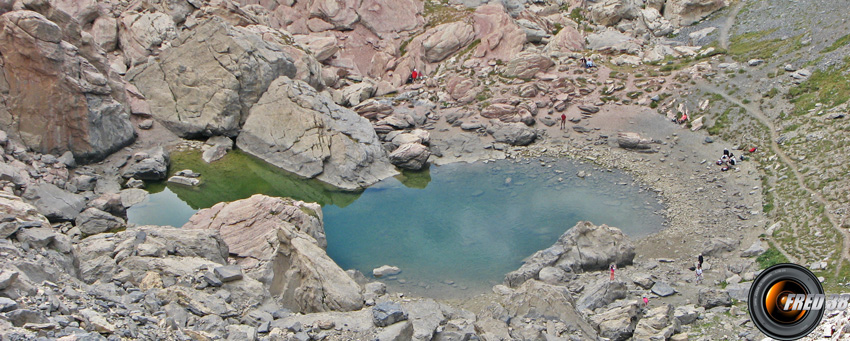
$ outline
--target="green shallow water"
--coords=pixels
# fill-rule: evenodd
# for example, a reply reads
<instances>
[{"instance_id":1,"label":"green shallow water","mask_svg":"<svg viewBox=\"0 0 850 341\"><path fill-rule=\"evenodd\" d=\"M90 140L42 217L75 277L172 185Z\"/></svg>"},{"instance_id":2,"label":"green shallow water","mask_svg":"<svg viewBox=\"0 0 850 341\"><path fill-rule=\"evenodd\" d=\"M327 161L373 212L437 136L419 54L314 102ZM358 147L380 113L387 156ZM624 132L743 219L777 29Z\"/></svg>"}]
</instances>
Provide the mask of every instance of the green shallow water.
<instances>
[{"instance_id":1,"label":"green shallow water","mask_svg":"<svg viewBox=\"0 0 850 341\"><path fill-rule=\"evenodd\" d=\"M316 181L298 178L236 150L211 166L201 162L199 152L179 152L172 155L172 173L187 168L203 174L200 188L189 188L177 185L152 184L148 189L153 193L147 201L130 209L127 215L132 223L182 226L197 209L209 207L220 201L234 201L258 193L276 196L285 196L322 203L328 244L328 253L341 267L357 269L369 276L373 268L386 264L401 267L401 274L383 280L394 290L436 297L462 296L487 291L493 285L501 282L504 274L518 268L525 257L554 243L561 234L581 220L618 227L634 238L657 232L664 224L663 217L655 213L662 208L655 193L640 189L627 174L599 170L567 160L547 160L544 168L538 160L510 161L432 166L430 171L405 174L385 180L359 193L341 192ZM584 179L575 176L581 169L593 175Z\"/></svg>"}]
</instances>

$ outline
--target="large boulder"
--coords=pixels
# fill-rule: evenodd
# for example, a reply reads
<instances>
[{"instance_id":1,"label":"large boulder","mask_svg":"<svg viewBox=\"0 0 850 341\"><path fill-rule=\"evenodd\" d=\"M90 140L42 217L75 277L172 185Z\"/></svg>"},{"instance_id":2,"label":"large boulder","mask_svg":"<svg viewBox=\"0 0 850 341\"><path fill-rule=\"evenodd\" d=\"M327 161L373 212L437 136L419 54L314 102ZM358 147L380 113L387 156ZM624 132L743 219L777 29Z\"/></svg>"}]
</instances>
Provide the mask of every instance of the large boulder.
<instances>
[{"instance_id":1,"label":"large boulder","mask_svg":"<svg viewBox=\"0 0 850 341\"><path fill-rule=\"evenodd\" d=\"M124 228L125 222L121 219L99 209L91 207L85 210L75 219L75 224L84 237L104 232L113 231Z\"/></svg>"},{"instance_id":2,"label":"large boulder","mask_svg":"<svg viewBox=\"0 0 850 341\"><path fill-rule=\"evenodd\" d=\"M525 79L529 79L538 73L543 72L554 66L554 61L550 58L542 54L531 52L524 52L517 55L509 61L504 71L504 75L510 77L515 77Z\"/></svg>"},{"instance_id":3,"label":"large boulder","mask_svg":"<svg viewBox=\"0 0 850 341\"><path fill-rule=\"evenodd\" d=\"M658 37L665 36L673 32L673 27L671 23L665 18L660 14L659 10L652 8L647 8L640 11L645 24L649 30L653 32L654 35Z\"/></svg>"},{"instance_id":4,"label":"large boulder","mask_svg":"<svg viewBox=\"0 0 850 341\"><path fill-rule=\"evenodd\" d=\"M157 51L163 43L177 38L177 28L174 22L170 16L163 12L146 12L142 13L130 12L122 14L119 23L120 27L120 31L119 39L124 56L128 59L131 66L143 63L147 61L147 57L153 52Z\"/></svg>"},{"instance_id":5,"label":"large boulder","mask_svg":"<svg viewBox=\"0 0 850 341\"><path fill-rule=\"evenodd\" d=\"M339 51L338 42L336 38L331 36L329 37L325 37L306 35L298 35L294 37L297 42L305 46L314 55L316 60L320 61L324 61L330 58Z\"/></svg>"},{"instance_id":6,"label":"large boulder","mask_svg":"<svg viewBox=\"0 0 850 341\"><path fill-rule=\"evenodd\" d=\"M229 247L229 252L243 268L247 275L265 284L282 305L294 311L306 313L325 311L350 311L359 309L364 305L360 286L340 268L325 252L323 248L326 244L322 224L321 208L316 204L259 195L255 195L250 198L229 203L219 203L211 208L198 211L183 228L188 229L216 229Z\"/></svg>"},{"instance_id":7,"label":"large boulder","mask_svg":"<svg viewBox=\"0 0 850 341\"><path fill-rule=\"evenodd\" d=\"M423 36L427 37L422 42L425 60L430 63L434 63L439 62L445 59L473 41L475 34L473 26L463 21L459 21L440 25L426 32Z\"/></svg>"},{"instance_id":8,"label":"large boulder","mask_svg":"<svg viewBox=\"0 0 850 341\"><path fill-rule=\"evenodd\" d=\"M575 26L567 25L562 28L555 36L550 39L549 43L545 46L545 51L550 52L569 52L580 51L584 49L584 45L585 39Z\"/></svg>"},{"instance_id":9,"label":"large boulder","mask_svg":"<svg viewBox=\"0 0 850 341\"><path fill-rule=\"evenodd\" d=\"M575 272L602 270L606 269L613 263L622 266L631 264L635 256L635 249L630 239L617 228L604 225L597 226L587 221L581 221L562 235L553 246L535 253L525 260L523 265L517 270L506 275L505 282L508 286L517 287L527 280L536 278L542 268L550 266L556 266L566 271Z\"/></svg>"},{"instance_id":10,"label":"large boulder","mask_svg":"<svg viewBox=\"0 0 850 341\"><path fill-rule=\"evenodd\" d=\"M523 146L532 143L537 137L537 132L533 129L522 123L502 123L497 120L490 120L490 126L487 127L487 132L492 135L495 141L517 146Z\"/></svg>"},{"instance_id":11,"label":"large boulder","mask_svg":"<svg viewBox=\"0 0 850 341\"><path fill-rule=\"evenodd\" d=\"M650 309L638 323L635 328L633 338L637 340L668 340L674 334L680 331L680 326L679 320L675 318L673 305L663 304L660 306Z\"/></svg>"},{"instance_id":12,"label":"large boulder","mask_svg":"<svg viewBox=\"0 0 850 341\"><path fill-rule=\"evenodd\" d=\"M213 17L182 33L173 43L173 47L164 50L157 59L133 68L127 74L127 79L135 85L147 99L153 114L162 124L182 137L212 136L217 135L234 136L238 133L240 124L251 108L267 90L272 81L283 75L294 77L297 72L293 60L283 52L284 46L278 42L265 40L259 35L246 28L233 27L219 18Z\"/></svg>"},{"instance_id":13,"label":"large boulder","mask_svg":"<svg viewBox=\"0 0 850 341\"><path fill-rule=\"evenodd\" d=\"M0 191L0 216L9 217L15 217L16 222L37 222L40 227L49 227L49 220L43 215L42 215L36 207L22 200L21 198L6 192ZM6 228L0 228L0 230L6 231L10 234L15 232L13 231L9 233L10 230ZM0 235L0 238L5 238L9 235ZM17 226L13 229L17 231ZM36 223L31 224L36 225Z\"/></svg>"},{"instance_id":14,"label":"large boulder","mask_svg":"<svg viewBox=\"0 0 850 341\"><path fill-rule=\"evenodd\" d=\"M476 8L472 15L475 27L476 37L480 42L473 53L473 57L480 58L508 61L521 52L526 42L526 34L524 30L518 26L506 11L504 7L498 3L481 6Z\"/></svg>"},{"instance_id":15,"label":"large boulder","mask_svg":"<svg viewBox=\"0 0 850 341\"><path fill-rule=\"evenodd\" d=\"M730 294L724 290L709 288L702 288L698 293L698 304L706 309L709 309L720 306L725 306L727 307L732 305L732 302Z\"/></svg>"},{"instance_id":16,"label":"large boulder","mask_svg":"<svg viewBox=\"0 0 850 341\"><path fill-rule=\"evenodd\" d=\"M429 149L420 143L405 143L398 147L396 150L389 154L390 162L400 168L414 170L419 170L424 168L431 153Z\"/></svg>"},{"instance_id":17,"label":"large boulder","mask_svg":"<svg viewBox=\"0 0 850 341\"><path fill-rule=\"evenodd\" d=\"M664 6L664 16L673 24L677 26L685 26L690 25L706 17L712 13L727 6L727 1L723 0L668 0Z\"/></svg>"},{"instance_id":18,"label":"large boulder","mask_svg":"<svg viewBox=\"0 0 850 341\"><path fill-rule=\"evenodd\" d=\"M92 23L99 15L99 7L96 0L54 0L50 2L56 8L66 13L82 25Z\"/></svg>"},{"instance_id":19,"label":"large boulder","mask_svg":"<svg viewBox=\"0 0 850 341\"><path fill-rule=\"evenodd\" d=\"M45 4L43 11L50 14L53 21L41 14L26 10L9 12L0 16L0 58L8 94L5 101L8 113L0 117L0 127L22 141L29 149L45 154L49 153L59 155L70 150L78 160L86 162L99 160L134 141L136 135L128 118L129 111L124 104L124 89L116 74L111 74L100 47L81 37L77 23L61 11L56 11Z\"/></svg>"},{"instance_id":20,"label":"large boulder","mask_svg":"<svg viewBox=\"0 0 850 341\"><path fill-rule=\"evenodd\" d=\"M597 329L600 337L620 341L630 339L641 316L642 302L636 301L627 301L618 306L609 308L597 314L589 315L589 321L592 326Z\"/></svg>"},{"instance_id":21,"label":"large boulder","mask_svg":"<svg viewBox=\"0 0 850 341\"><path fill-rule=\"evenodd\" d=\"M225 264L228 256L228 247L215 231L189 230L156 226L127 230L117 233L98 234L84 239L74 246L80 261L79 264L80 278L87 283L92 283L98 280L110 282L117 273L123 272L135 283L140 283L149 271L155 271L159 277L170 277L176 279L193 277L198 268Z\"/></svg>"},{"instance_id":22,"label":"large boulder","mask_svg":"<svg viewBox=\"0 0 850 341\"><path fill-rule=\"evenodd\" d=\"M396 173L389 161L386 153L369 121L350 110L337 105L328 97L318 93L306 83L282 77L274 81L269 89L251 111L237 140L237 146L241 149L279 167L302 176L317 179L338 187L351 190L367 186Z\"/></svg>"},{"instance_id":23,"label":"large boulder","mask_svg":"<svg viewBox=\"0 0 850 341\"><path fill-rule=\"evenodd\" d=\"M156 147L147 151L135 153L123 168L121 172L123 178L128 179L132 178L140 180L161 180L166 178L169 164L169 153L162 147Z\"/></svg>"},{"instance_id":24,"label":"large boulder","mask_svg":"<svg viewBox=\"0 0 850 341\"><path fill-rule=\"evenodd\" d=\"M619 132L618 135L618 144L621 148L632 149L650 149L652 144L654 140L642 138L638 133L630 132Z\"/></svg>"},{"instance_id":25,"label":"large boulder","mask_svg":"<svg viewBox=\"0 0 850 341\"><path fill-rule=\"evenodd\" d=\"M311 17L319 18L332 25L334 29L341 30L352 30L355 24L361 19L357 11L357 7L360 2L359 0L314 0L309 8Z\"/></svg>"},{"instance_id":26,"label":"large boulder","mask_svg":"<svg viewBox=\"0 0 850 341\"><path fill-rule=\"evenodd\" d=\"M577 335L585 338L594 339L597 334L576 309L575 301L566 287L550 285L534 280L529 280L506 298L504 304L509 316L520 319L555 320L569 324L568 328L576 331Z\"/></svg>"},{"instance_id":27,"label":"large boulder","mask_svg":"<svg viewBox=\"0 0 850 341\"><path fill-rule=\"evenodd\" d=\"M588 310L592 311L605 306L619 299L625 298L628 294L628 290L625 282L619 281L611 281L606 278L605 278L585 287L580 297L577 301L577 309L580 311Z\"/></svg>"},{"instance_id":28,"label":"large boulder","mask_svg":"<svg viewBox=\"0 0 850 341\"><path fill-rule=\"evenodd\" d=\"M622 20L627 19L633 19L637 17L639 10L631 0L605 0L595 3L589 7L589 19L598 24L606 26L613 26L617 24Z\"/></svg>"},{"instance_id":29,"label":"large boulder","mask_svg":"<svg viewBox=\"0 0 850 341\"><path fill-rule=\"evenodd\" d=\"M611 28L598 32L590 34L586 37L588 42L587 47L592 50L602 52L616 54L625 53L635 55L640 54L642 47L642 43L636 39Z\"/></svg>"},{"instance_id":30,"label":"large boulder","mask_svg":"<svg viewBox=\"0 0 850 341\"><path fill-rule=\"evenodd\" d=\"M415 0L363 0L360 5L357 11L360 17L360 23L377 35L382 37L388 33L394 33L404 31L411 31L425 24L425 20L422 15L424 11L424 2Z\"/></svg>"}]
</instances>

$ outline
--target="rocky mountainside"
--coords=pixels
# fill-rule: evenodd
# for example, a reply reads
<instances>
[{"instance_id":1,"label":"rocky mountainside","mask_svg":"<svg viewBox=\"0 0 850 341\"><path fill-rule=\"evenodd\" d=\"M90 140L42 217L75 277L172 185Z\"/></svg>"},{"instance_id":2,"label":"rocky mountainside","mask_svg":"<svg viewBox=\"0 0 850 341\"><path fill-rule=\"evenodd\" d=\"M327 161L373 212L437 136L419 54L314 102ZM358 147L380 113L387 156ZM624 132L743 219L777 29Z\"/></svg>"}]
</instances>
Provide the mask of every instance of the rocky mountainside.
<instances>
[{"instance_id":1,"label":"rocky mountainside","mask_svg":"<svg viewBox=\"0 0 850 341\"><path fill-rule=\"evenodd\" d=\"M375 135L433 124L435 103L468 102L498 91L482 76L495 72L506 77L528 79L553 69L555 62L588 45L592 50L636 55L621 57L621 62L652 61L693 51L648 44L726 5L723 1L672 0L668 1L607 0L582 9L569 1L506 1L490 4L467 2L457 5L415 0L393 1L187 1L29 1L5 2L0 11L4 13L2 62L3 128L33 151L57 155L70 150L80 162L98 161L134 140L130 120L150 128L149 116L182 138L239 137L240 148L287 170L347 189L362 188L394 173L390 161L404 168L420 168L431 153L440 158L444 150L392 144L379 148ZM310 139L299 132L310 131L314 115L297 115L286 119L290 133L268 125L269 109L263 109L281 97L273 83L280 78L307 82L321 101L339 103L328 112L312 106L306 112L323 112L334 120L352 114L345 106L374 121L347 119L343 126L323 124ZM542 101L518 107L508 99L507 105L480 113L482 118L533 125ZM498 142L526 145L537 135L525 128L480 122ZM446 92L404 86L413 68L428 76L428 85L447 84ZM389 107L366 100L393 93L399 93ZM269 136L258 130L257 123L288 136ZM414 99L411 112L398 104ZM389 161L387 154L398 149L398 155ZM529 88L524 98L536 97ZM564 106L566 97L554 104Z\"/></svg>"}]
</instances>

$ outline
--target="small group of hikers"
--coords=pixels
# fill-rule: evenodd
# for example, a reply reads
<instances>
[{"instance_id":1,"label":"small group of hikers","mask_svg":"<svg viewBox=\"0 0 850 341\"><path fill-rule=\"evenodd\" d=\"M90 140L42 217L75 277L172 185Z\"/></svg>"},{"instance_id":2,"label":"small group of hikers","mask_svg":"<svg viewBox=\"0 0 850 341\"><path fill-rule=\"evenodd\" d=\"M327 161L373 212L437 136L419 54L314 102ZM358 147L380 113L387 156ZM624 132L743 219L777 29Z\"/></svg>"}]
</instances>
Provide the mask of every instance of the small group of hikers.
<instances>
[{"instance_id":1,"label":"small group of hikers","mask_svg":"<svg viewBox=\"0 0 850 341\"><path fill-rule=\"evenodd\" d=\"M724 149L723 154L720 159L715 163L721 167L721 171L727 171L735 167L739 161L732 152L731 153L728 149ZM742 154L740 161L744 161L744 157Z\"/></svg>"},{"instance_id":2,"label":"small group of hikers","mask_svg":"<svg viewBox=\"0 0 850 341\"><path fill-rule=\"evenodd\" d=\"M581 65L585 68L592 68L596 66L594 62L588 57L583 57L580 59Z\"/></svg>"},{"instance_id":3,"label":"small group of hikers","mask_svg":"<svg viewBox=\"0 0 850 341\"><path fill-rule=\"evenodd\" d=\"M682 113L682 115L678 118L671 120L677 124L681 125L685 123L689 120L689 115L688 117L687 113Z\"/></svg>"}]
</instances>

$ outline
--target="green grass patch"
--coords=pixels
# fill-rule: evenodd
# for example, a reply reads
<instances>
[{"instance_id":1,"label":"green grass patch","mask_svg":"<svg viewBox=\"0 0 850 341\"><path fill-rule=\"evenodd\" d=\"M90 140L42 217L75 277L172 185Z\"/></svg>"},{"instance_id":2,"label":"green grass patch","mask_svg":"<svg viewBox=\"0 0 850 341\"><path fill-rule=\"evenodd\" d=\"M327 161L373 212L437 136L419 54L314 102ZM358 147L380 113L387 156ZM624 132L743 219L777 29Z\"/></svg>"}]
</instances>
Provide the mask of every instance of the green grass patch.
<instances>
[{"instance_id":1,"label":"green grass patch","mask_svg":"<svg viewBox=\"0 0 850 341\"><path fill-rule=\"evenodd\" d=\"M800 124L799 123L795 123L790 125L784 129L783 128L783 133L785 133L797 130L800 126Z\"/></svg>"},{"instance_id":2,"label":"green grass patch","mask_svg":"<svg viewBox=\"0 0 850 341\"><path fill-rule=\"evenodd\" d=\"M788 258L783 255L773 244L772 242L769 242L769 248L763 253L756 258L756 261L762 269L764 269L777 264L789 262Z\"/></svg>"},{"instance_id":3,"label":"green grass patch","mask_svg":"<svg viewBox=\"0 0 850 341\"><path fill-rule=\"evenodd\" d=\"M824 48L821 52L822 53L827 53L832 52L846 45L850 44L850 34L848 34L836 40L833 44L828 47Z\"/></svg>"},{"instance_id":4,"label":"green grass patch","mask_svg":"<svg viewBox=\"0 0 850 341\"><path fill-rule=\"evenodd\" d=\"M779 28L770 30L745 33L731 38L728 53L737 61L742 62L751 59L768 59L772 57L782 48L787 45L790 41L777 38L771 39L765 39Z\"/></svg>"},{"instance_id":5,"label":"green grass patch","mask_svg":"<svg viewBox=\"0 0 850 341\"><path fill-rule=\"evenodd\" d=\"M424 27L425 30L442 24L460 21L468 18L473 10L471 9L459 9L449 4L448 0L426 0L424 4L424 11L423 15L426 20L426 23Z\"/></svg>"},{"instance_id":6,"label":"green grass patch","mask_svg":"<svg viewBox=\"0 0 850 341\"><path fill-rule=\"evenodd\" d=\"M817 103L822 103L825 109L831 108L847 102L850 97L850 57L845 57L843 65L834 65L825 70L817 70L813 72L811 77L797 86L791 88L788 93L788 97L791 103L795 104L795 114L800 115L814 109Z\"/></svg>"},{"instance_id":7,"label":"green grass patch","mask_svg":"<svg viewBox=\"0 0 850 341\"><path fill-rule=\"evenodd\" d=\"M470 52L478 46L481 42L481 40L479 39L475 39L472 43L461 51L458 55L459 56L463 56Z\"/></svg>"},{"instance_id":8,"label":"green grass patch","mask_svg":"<svg viewBox=\"0 0 850 341\"><path fill-rule=\"evenodd\" d=\"M586 20L586 19L582 13L582 11L580 7L576 7L574 8L573 8L569 15L570 19L578 24L580 24Z\"/></svg>"},{"instance_id":9,"label":"green grass patch","mask_svg":"<svg viewBox=\"0 0 850 341\"><path fill-rule=\"evenodd\" d=\"M717 135L721 133L724 128L730 125L731 121L728 114L733 110L730 108L725 111L716 119L715 119L714 123L711 127L706 130L711 135Z\"/></svg>"},{"instance_id":10,"label":"green grass patch","mask_svg":"<svg viewBox=\"0 0 850 341\"><path fill-rule=\"evenodd\" d=\"M563 25L559 23L555 23L553 28L552 35L554 36L558 34L563 28Z\"/></svg>"},{"instance_id":11,"label":"green grass patch","mask_svg":"<svg viewBox=\"0 0 850 341\"><path fill-rule=\"evenodd\" d=\"M412 37L407 40L401 43L399 47L399 51L401 56L403 56L405 55L407 51L406 49L409 44L414 38L415 37Z\"/></svg>"},{"instance_id":12,"label":"green grass patch","mask_svg":"<svg viewBox=\"0 0 850 341\"><path fill-rule=\"evenodd\" d=\"M777 88L774 87L764 94L764 97L772 98L776 96L777 95L779 91Z\"/></svg>"}]
</instances>

